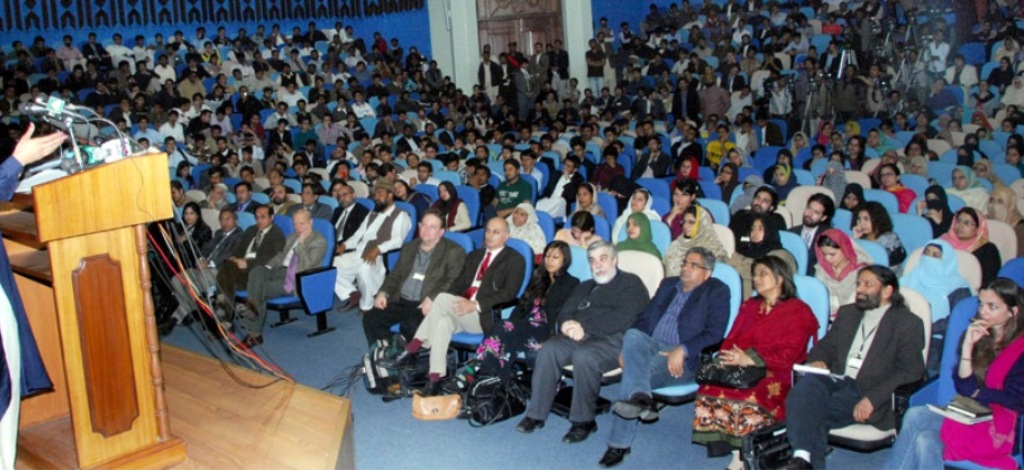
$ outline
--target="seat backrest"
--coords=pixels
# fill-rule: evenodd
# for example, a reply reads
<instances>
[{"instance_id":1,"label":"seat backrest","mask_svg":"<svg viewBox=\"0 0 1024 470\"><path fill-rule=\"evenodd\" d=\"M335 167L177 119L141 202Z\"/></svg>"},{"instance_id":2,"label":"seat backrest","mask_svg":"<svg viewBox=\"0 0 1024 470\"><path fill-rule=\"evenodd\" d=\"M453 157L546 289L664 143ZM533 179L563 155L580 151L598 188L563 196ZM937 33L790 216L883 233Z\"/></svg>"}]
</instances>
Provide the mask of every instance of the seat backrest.
<instances>
[{"instance_id":1,"label":"seat backrest","mask_svg":"<svg viewBox=\"0 0 1024 470\"><path fill-rule=\"evenodd\" d=\"M916 195L924 195L929 183L927 178L921 175L913 174L902 174L900 177L900 182L906 187L912 190ZM913 210L915 206L911 206L911 210Z\"/></svg>"},{"instance_id":2,"label":"seat backrest","mask_svg":"<svg viewBox=\"0 0 1024 470\"><path fill-rule=\"evenodd\" d=\"M442 170L434 172L434 177L438 180L442 182L450 182L454 185L458 186L461 182L458 173L452 171L446 170Z\"/></svg>"},{"instance_id":3,"label":"seat backrest","mask_svg":"<svg viewBox=\"0 0 1024 470\"><path fill-rule=\"evenodd\" d=\"M530 189L531 204L536 205L538 194L538 184L536 180L533 176L524 173L520 173L520 178L528 184Z\"/></svg>"},{"instance_id":4,"label":"seat backrest","mask_svg":"<svg viewBox=\"0 0 1024 470\"><path fill-rule=\"evenodd\" d=\"M735 237L732 231L726 226L716 223L712 225L718 239L722 245L726 252L727 256L731 257L735 250Z\"/></svg>"},{"instance_id":5,"label":"seat backrest","mask_svg":"<svg viewBox=\"0 0 1024 470\"><path fill-rule=\"evenodd\" d=\"M597 202L601 209L605 213L605 218L609 221L616 221L619 215L618 204L613 195L603 192L599 192L597 196Z\"/></svg>"},{"instance_id":6,"label":"seat backrest","mask_svg":"<svg viewBox=\"0 0 1024 470\"><path fill-rule=\"evenodd\" d=\"M779 206L775 209L774 213L779 214L783 219L785 223L785 228L793 227L794 223L794 217L791 211L785 206Z\"/></svg>"},{"instance_id":7,"label":"seat backrest","mask_svg":"<svg viewBox=\"0 0 1024 470\"><path fill-rule=\"evenodd\" d=\"M219 212L217 209L207 208L201 208L201 216L204 222L215 231L220 227L219 222Z\"/></svg>"},{"instance_id":8,"label":"seat backrest","mask_svg":"<svg viewBox=\"0 0 1024 470\"><path fill-rule=\"evenodd\" d=\"M912 213L904 214L896 213L890 215L893 225L893 230L900 239L906 251L910 252L918 248L922 248L933 238L931 224L924 218Z\"/></svg>"},{"instance_id":9,"label":"seat backrest","mask_svg":"<svg viewBox=\"0 0 1024 470\"><path fill-rule=\"evenodd\" d=\"M355 195L358 198L369 198L369 189L368 185L364 182L360 181L347 181L348 185L352 187Z\"/></svg>"},{"instance_id":10,"label":"seat backrest","mask_svg":"<svg viewBox=\"0 0 1024 470\"><path fill-rule=\"evenodd\" d=\"M793 277L798 297L810 307L819 324L819 329L817 335L817 339L822 339L827 332L829 327L830 313L830 303L828 289L821 281L814 277L798 274Z\"/></svg>"},{"instance_id":11,"label":"seat backrest","mask_svg":"<svg viewBox=\"0 0 1024 470\"><path fill-rule=\"evenodd\" d=\"M286 215L280 214L275 214L273 222L280 228L286 237L294 233L294 226L292 218Z\"/></svg>"},{"instance_id":12,"label":"seat backrest","mask_svg":"<svg viewBox=\"0 0 1024 470\"><path fill-rule=\"evenodd\" d=\"M550 243L553 241L555 233L555 224L553 219L548 213L541 211L535 211L538 220L538 224L545 236L546 243Z\"/></svg>"},{"instance_id":13,"label":"seat backrest","mask_svg":"<svg viewBox=\"0 0 1024 470\"><path fill-rule=\"evenodd\" d=\"M444 237L454 242L464 249L467 254L471 252L475 249L474 244L471 238L467 235L463 233L457 232L445 231Z\"/></svg>"},{"instance_id":14,"label":"seat backrest","mask_svg":"<svg viewBox=\"0 0 1024 470\"><path fill-rule=\"evenodd\" d=\"M981 269L980 264L974 255L965 251L960 250L956 250L958 269L961 275L967 282L971 289L972 293L977 293L981 286ZM911 251L906 260L904 266L904 272L911 272L919 261L923 251L923 247Z\"/></svg>"},{"instance_id":15,"label":"seat backrest","mask_svg":"<svg viewBox=\"0 0 1024 470\"><path fill-rule=\"evenodd\" d=\"M313 229L323 235L327 243L327 247L321 265L323 267L331 266L334 256L336 240L335 229L334 225L328 220L324 219L313 218Z\"/></svg>"},{"instance_id":16,"label":"seat backrest","mask_svg":"<svg viewBox=\"0 0 1024 470\"><path fill-rule=\"evenodd\" d=\"M978 297L974 296L962 300L953 307L947 322L939 370L938 383L935 403L949 403L956 394L952 376L954 369L960 358L959 351L961 344L961 338L973 319L977 314L979 302Z\"/></svg>"},{"instance_id":17,"label":"seat backrest","mask_svg":"<svg viewBox=\"0 0 1024 470\"><path fill-rule=\"evenodd\" d=\"M1004 264L998 273L998 277L1006 277L1016 282L1020 286L1024 286L1024 257L1019 257L1010 260Z\"/></svg>"},{"instance_id":18,"label":"seat backrest","mask_svg":"<svg viewBox=\"0 0 1024 470\"><path fill-rule=\"evenodd\" d=\"M455 188L460 200L465 203L468 211L471 224L471 227L475 227L479 225L480 211L480 199L479 192L476 188L466 185L460 185Z\"/></svg>"},{"instance_id":19,"label":"seat backrest","mask_svg":"<svg viewBox=\"0 0 1024 470\"><path fill-rule=\"evenodd\" d=\"M534 258L532 250L527 243L518 239L510 238L506 241L506 245L516 251L523 257L525 266L525 271L521 286L520 286L517 297L522 295L531 278L533 270L533 262Z\"/></svg>"},{"instance_id":20,"label":"seat backrest","mask_svg":"<svg viewBox=\"0 0 1024 470\"><path fill-rule=\"evenodd\" d=\"M884 246L877 242L861 239L856 239L855 241L872 259L874 264L885 266L889 266L888 253Z\"/></svg>"},{"instance_id":21,"label":"seat backrest","mask_svg":"<svg viewBox=\"0 0 1024 470\"><path fill-rule=\"evenodd\" d=\"M990 219L988 221L989 235L989 239L997 248L1000 254L1000 258L1004 264L1010 260L1018 256L1017 249L1017 235L1013 228L1004 222Z\"/></svg>"},{"instance_id":22,"label":"seat backrest","mask_svg":"<svg viewBox=\"0 0 1024 470\"><path fill-rule=\"evenodd\" d=\"M908 309L920 318L924 327L924 346L922 352L923 360L927 363L928 350L930 345L932 324L930 304L926 298L918 292L913 289L906 287L901 287L900 292L903 296Z\"/></svg>"},{"instance_id":23,"label":"seat backrest","mask_svg":"<svg viewBox=\"0 0 1024 470\"><path fill-rule=\"evenodd\" d=\"M899 209L898 202L895 195L885 190L865 188L864 191L864 197L866 201L872 201L879 202L886 210L890 215L899 213Z\"/></svg>"},{"instance_id":24,"label":"seat backrest","mask_svg":"<svg viewBox=\"0 0 1024 470\"><path fill-rule=\"evenodd\" d=\"M648 291L649 297L653 298L656 291L661 282L664 277L664 270L659 259L648 253L630 250L618 253L618 266L621 270L635 274L640 277Z\"/></svg>"},{"instance_id":25,"label":"seat backrest","mask_svg":"<svg viewBox=\"0 0 1024 470\"><path fill-rule=\"evenodd\" d=\"M395 206L404 211L409 215L411 223L410 228L405 237L403 242L408 242L412 240L416 232L415 227L418 219L417 216L417 210L412 204L401 201L394 201Z\"/></svg>"},{"instance_id":26,"label":"seat backrest","mask_svg":"<svg viewBox=\"0 0 1024 470\"><path fill-rule=\"evenodd\" d=\"M845 174L847 178L847 184L856 183L860 184L864 188L871 188L870 178L864 173L859 171L851 170L847 170Z\"/></svg>"},{"instance_id":27,"label":"seat backrest","mask_svg":"<svg viewBox=\"0 0 1024 470\"><path fill-rule=\"evenodd\" d=\"M186 197L190 200L197 203L201 203L207 199L206 194L201 190L196 189L192 189L185 192Z\"/></svg>"},{"instance_id":28,"label":"seat backrest","mask_svg":"<svg viewBox=\"0 0 1024 470\"><path fill-rule=\"evenodd\" d=\"M802 237L798 234L787 231L780 231L779 234L782 247L788 251L795 259L797 266L797 273L803 273L807 272L807 268L809 261L809 250Z\"/></svg>"},{"instance_id":29,"label":"seat backrest","mask_svg":"<svg viewBox=\"0 0 1024 470\"><path fill-rule=\"evenodd\" d=\"M726 332L730 331L739 311L740 305L742 301L742 282L738 273L734 268L723 262L716 262L715 267L712 273L712 277L716 278L725 284L730 289L729 317L729 321L727 325Z\"/></svg>"},{"instance_id":30,"label":"seat backrest","mask_svg":"<svg viewBox=\"0 0 1024 470\"><path fill-rule=\"evenodd\" d=\"M603 217L599 216L594 216L595 226L595 234L601 237L603 240L611 242L611 228L608 220Z\"/></svg>"},{"instance_id":31,"label":"seat backrest","mask_svg":"<svg viewBox=\"0 0 1024 470\"><path fill-rule=\"evenodd\" d=\"M731 219L731 214L728 205L722 201L704 198L699 198L696 200L701 207L707 209L713 219L714 223L728 226Z\"/></svg>"},{"instance_id":32,"label":"seat backrest","mask_svg":"<svg viewBox=\"0 0 1024 470\"><path fill-rule=\"evenodd\" d=\"M583 282L592 278L592 273L589 266L589 261L587 255L587 250L579 246L570 246L572 261L569 266L568 273L575 277L581 282Z\"/></svg>"},{"instance_id":33,"label":"seat backrest","mask_svg":"<svg viewBox=\"0 0 1024 470\"><path fill-rule=\"evenodd\" d=\"M852 218L852 212L848 210L840 208L837 208L835 215L832 222L832 227L837 229L843 232L849 236L852 236L851 226Z\"/></svg>"},{"instance_id":34,"label":"seat backrest","mask_svg":"<svg viewBox=\"0 0 1024 470\"><path fill-rule=\"evenodd\" d=\"M330 196L326 195L320 195L317 200L321 203L326 205L331 208L332 212L338 209L339 203L336 199Z\"/></svg>"},{"instance_id":35,"label":"seat backrest","mask_svg":"<svg viewBox=\"0 0 1024 470\"><path fill-rule=\"evenodd\" d=\"M415 192L420 193L426 195L430 200L432 204L437 201L439 197L438 192L438 186L431 184L416 184L413 188Z\"/></svg>"},{"instance_id":36,"label":"seat backrest","mask_svg":"<svg viewBox=\"0 0 1024 470\"><path fill-rule=\"evenodd\" d=\"M236 212L238 220L237 223L238 227L244 230L256 224L255 215L252 213L241 211L243 212Z\"/></svg>"}]
</instances>

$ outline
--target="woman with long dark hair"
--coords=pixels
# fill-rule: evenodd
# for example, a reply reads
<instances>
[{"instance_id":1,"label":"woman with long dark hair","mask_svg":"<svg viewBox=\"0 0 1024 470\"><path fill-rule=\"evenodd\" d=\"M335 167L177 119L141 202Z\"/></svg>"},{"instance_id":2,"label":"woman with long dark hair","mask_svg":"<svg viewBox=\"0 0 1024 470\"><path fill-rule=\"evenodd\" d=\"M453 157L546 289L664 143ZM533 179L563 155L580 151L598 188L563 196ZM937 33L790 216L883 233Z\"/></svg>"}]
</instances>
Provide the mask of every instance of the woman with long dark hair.
<instances>
[{"instance_id":1,"label":"woman with long dark hair","mask_svg":"<svg viewBox=\"0 0 1024 470\"><path fill-rule=\"evenodd\" d=\"M508 320L495 324L491 331L487 333L477 350L477 357L481 362L481 369L486 373L495 374L507 383L511 376L515 362L520 352L536 349L551 336L556 325L554 321L563 303L580 281L567 272L572 260L570 246L564 242L554 241L545 248L543 260L536 269L526 290Z\"/></svg>"},{"instance_id":2,"label":"woman with long dark hair","mask_svg":"<svg viewBox=\"0 0 1024 470\"><path fill-rule=\"evenodd\" d=\"M471 227L471 222L468 213L468 209L458 196L455 185L448 181L443 181L438 186L438 200L433 204L432 208L437 209L441 212L442 216L443 225L446 230L453 231L463 231Z\"/></svg>"}]
</instances>

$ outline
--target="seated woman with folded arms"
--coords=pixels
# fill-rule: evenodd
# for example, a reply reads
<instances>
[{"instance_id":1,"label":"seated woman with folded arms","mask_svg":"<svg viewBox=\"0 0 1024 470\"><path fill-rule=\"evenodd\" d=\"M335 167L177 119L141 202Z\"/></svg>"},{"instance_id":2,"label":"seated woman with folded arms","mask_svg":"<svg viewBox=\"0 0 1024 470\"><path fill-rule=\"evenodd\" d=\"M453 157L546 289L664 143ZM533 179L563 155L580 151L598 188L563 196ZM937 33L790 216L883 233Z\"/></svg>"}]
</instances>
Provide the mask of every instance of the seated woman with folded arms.
<instances>
[{"instance_id":1,"label":"seated woman with folded arms","mask_svg":"<svg viewBox=\"0 0 1024 470\"><path fill-rule=\"evenodd\" d=\"M972 398L992 411L993 419L969 425L945 418L923 406L912 408L904 418L901 430L884 467L888 469L943 469L945 461L965 461L984 468L1017 469L1017 463L1012 456L1018 417L1024 410L1024 322L1020 313L1024 302L1021 290L1012 280L997 278L979 292L978 315L963 335L958 362L952 365L954 386L959 395Z\"/></svg>"}]
</instances>

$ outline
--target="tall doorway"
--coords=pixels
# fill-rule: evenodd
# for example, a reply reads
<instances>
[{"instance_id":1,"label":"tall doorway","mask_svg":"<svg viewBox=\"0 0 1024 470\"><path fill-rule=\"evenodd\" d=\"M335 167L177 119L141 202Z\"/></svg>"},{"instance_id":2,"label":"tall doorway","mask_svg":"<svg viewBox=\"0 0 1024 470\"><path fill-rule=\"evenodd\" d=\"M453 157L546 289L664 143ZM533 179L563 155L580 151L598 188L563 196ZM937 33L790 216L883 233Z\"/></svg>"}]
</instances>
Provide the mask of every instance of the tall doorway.
<instances>
[{"instance_id":1,"label":"tall doorway","mask_svg":"<svg viewBox=\"0 0 1024 470\"><path fill-rule=\"evenodd\" d=\"M518 51L528 56L534 53L533 44L538 43L547 44L563 39L561 0L477 0L477 13L480 48L489 45L495 59L498 54L507 50L510 43L516 42Z\"/></svg>"}]
</instances>

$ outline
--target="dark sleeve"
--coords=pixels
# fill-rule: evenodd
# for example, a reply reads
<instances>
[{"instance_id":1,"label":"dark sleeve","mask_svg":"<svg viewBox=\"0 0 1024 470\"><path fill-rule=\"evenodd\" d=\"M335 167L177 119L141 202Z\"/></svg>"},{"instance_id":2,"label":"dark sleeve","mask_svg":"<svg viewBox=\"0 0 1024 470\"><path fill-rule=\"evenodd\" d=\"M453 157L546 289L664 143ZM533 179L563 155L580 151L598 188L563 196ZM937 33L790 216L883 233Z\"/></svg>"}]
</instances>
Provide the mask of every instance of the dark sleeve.
<instances>
[{"instance_id":1,"label":"dark sleeve","mask_svg":"<svg viewBox=\"0 0 1024 470\"><path fill-rule=\"evenodd\" d=\"M999 274L998 272L1002 264L1000 255L995 245L990 242L975 250L973 253L978 260L981 267L982 275L982 285L986 285Z\"/></svg>"},{"instance_id":2,"label":"dark sleeve","mask_svg":"<svg viewBox=\"0 0 1024 470\"><path fill-rule=\"evenodd\" d=\"M578 279L566 273L558 277L555 282L549 289L544 299L542 304L545 314L549 320L555 319L568 298L579 283ZM517 313L529 313L527 312L519 312L520 308L517 306Z\"/></svg>"},{"instance_id":3,"label":"dark sleeve","mask_svg":"<svg viewBox=\"0 0 1024 470\"><path fill-rule=\"evenodd\" d=\"M922 320L908 310L902 310L901 315L901 320L892 324L897 330L893 336L898 342L891 366L891 373L886 375L885 379L868 389L861 388L864 396L869 399L876 409L891 403L893 393L897 387L912 382L921 378L925 371L924 361L921 352L924 347L924 330Z\"/></svg>"},{"instance_id":4,"label":"dark sleeve","mask_svg":"<svg viewBox=\"0 0 1024 470\"><path fill-rule=\"evenodd\" d=\"M648 335L652 334L657 322L672 300L679 281L677 277L671 277L662 280L653 298L638 316L631 328L647 333Z\"/></svg>"},{"instance_id":5,"label":"dark sleeve","mask_svg":"<svg viewBox=\"0 0 1024 470\"><path fill-rule=\"evenodd\" d=\"M280 228L274 226L268 232L259 249L255 261L255 265L265 265L271 259L283 250L285 243L285 238L283 233Z\"/></svg>"},{"instance_id":6,"label":"dark sleeve","mask_svg":"<svg viewBox=\"0 0 1024 470\"><path fill-rule=\"evenodd\" d=\"M23 167L19 161L12 155L6 158L0 165L0 200L6 201L10 200L13 196L18 184L18 179Z\"/></svg>"},{"instance_id":7,"label":"dark sleeve","mask_svg":"<svg viewBox=\"0 0 1024 470\"><path fill-rule=\"evenodd\" d=\"M838 359L839 336L844 334L853 328L851 315L848 310L847 305L839 309L831 327L825 337L818 341L808 354L807 362L821 361L825 363L833 373L843 374L844 370L837 370L839 363Z\"/></svg>"},{"instance_id":8,"label":"dark sleeve","mask_svg":"<svg viewBox=\"0 0 1024 470\"><path fill-rule=\"evenodd\" d=\"M983 385L979 385L977 379L972 375L966 378L961 378L955 369L953 373L955 389L961 395L973 397L984 405L998 404L1019 413L1024 411L1024 355L1021 355L1013 365L1006 377L1002 390L991 389Z\"/></svg>"},{"instance_id":9,"label":"dark sleeve","mask_svg":"<svg viewBox=\"0 0 1024 470\"><path fill-rule=\"evenodd\" d=\"M729 303L730 295L728 287L719 281L708 279L707 288L702 295L703 304L700 313L696 316L700 323L688 328L690 335L686 336L680 334L679 339L687 352L687 356L695 358L699 356L701 349L721 341L724 337L729 317ZM690 311L691 307L689 300L684 307L684 311Z\"/></svg>"},{"instance_id":10,"label":"dark sleeve","mask_svg":"<svg viewBox=\"0 0 1024 470\"><path fill-rule=\"evenodd\" d=\"M453 243L446 245L442 263L439 268L441 279L437 282L436 287L428 291L421 292L421 297L426 298L436 299L437 295L448 289L455 279L463 270L464 263L466 258L464 250ZM431 272L435 271L435 267L432 260L430 267Z\"/></svg>"},{"instance_id":11,"label":"dark sleeve","mask_svg":"<svg viewBox=\"0 0 1024 470\"><path fill-rule=\"evenodd\" d=\"M400 251L399 258L394 267L387 275L379 291L386 294L389 299L394 299L406 278L414 262L419 244L414 242L403 245Z\"/></svg>"},{"instance_id":12,"label":"dark sleeve","mask_svg":"<svg viewBox=\"0 0 1024 470\"><path fill-rule=\"evenodd\" d=\"M586 337L605 337L613 334L625 332L647 305L650 299L646 288L637 275L620 271L615 277L622 277L613 281L614 285L608 286L616 292L614 293L605 292L598 295L606 296L611 295L615 296L617 302L614 308L597 315L591 314L582 316L578 320L582 324ZM620 295L624 292L632 293L629 295Z\"/></svg>"},{"instance_id":13,"label":"dark sleeve","mask_svg":"<svg viewBox=\"0 0 1024 470\"><path fill-rule=\"evenodd\" d=\"M489 295L483 296L477 295L477 301L480 306L480 312L490 312L493 308L494 304L502 303L516 298L519 292L525 272L525 262L522 256L516 251L510 248L506 247L506 249L511 256L506 256L506 262L499 266L501 278L496 281L490 281L496 284L497 289Z\"/></svg>"}]
</instances>

